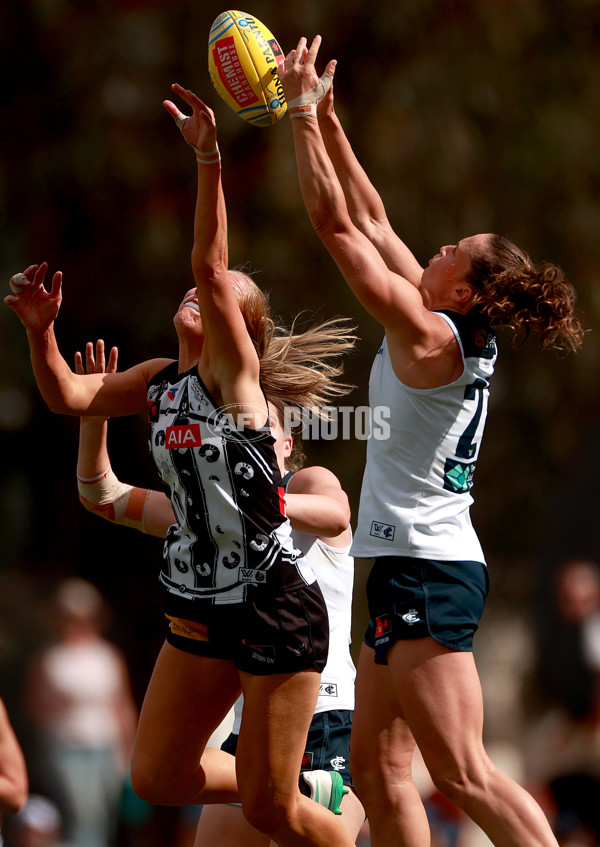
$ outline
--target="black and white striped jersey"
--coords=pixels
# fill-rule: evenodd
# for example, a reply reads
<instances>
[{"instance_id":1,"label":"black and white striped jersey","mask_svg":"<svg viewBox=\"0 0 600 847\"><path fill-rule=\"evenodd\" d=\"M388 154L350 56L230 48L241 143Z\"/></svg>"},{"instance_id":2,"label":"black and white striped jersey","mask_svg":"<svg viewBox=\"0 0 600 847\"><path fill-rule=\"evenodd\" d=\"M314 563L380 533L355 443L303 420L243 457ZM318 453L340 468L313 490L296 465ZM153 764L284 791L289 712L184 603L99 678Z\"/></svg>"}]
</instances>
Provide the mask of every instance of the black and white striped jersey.
<instances>
[{"instance_id":1,"label":"black and white striped jersey","mask_svg":"<svg viewBox=\"0 0 600 847\"><path fill-rule=\"evenodd\" d=\"M180 600L209 599L214 603L238 603L257 591L271 594L313 583L315 575L292 543L290 523L285 514L285 493L273 446L274 440L268 427L257 430L240 427L224 408L218 406L199 377L196 365L184 374L177 373L178 362L173 362L151 380L147 393L150 428L149 450L174 508L176 523L168 530L164 547L164 560L160 578L177 614L182 615Z\"/></svg>"}]
</instances>

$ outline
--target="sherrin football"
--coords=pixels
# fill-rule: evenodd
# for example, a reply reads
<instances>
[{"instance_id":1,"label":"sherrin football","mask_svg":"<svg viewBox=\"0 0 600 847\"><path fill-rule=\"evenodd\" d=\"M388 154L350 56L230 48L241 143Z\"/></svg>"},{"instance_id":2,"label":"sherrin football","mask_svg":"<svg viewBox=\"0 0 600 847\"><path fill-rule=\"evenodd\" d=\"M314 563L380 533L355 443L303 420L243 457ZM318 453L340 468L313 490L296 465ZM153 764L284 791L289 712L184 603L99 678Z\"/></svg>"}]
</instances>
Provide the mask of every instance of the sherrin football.
<instances>
[{"instance_id":1,"label":"sherrin football","mask_svg":"<svg viewBox=\"0 0 600 847\"><path fill-rule=\"evenodd\" d=\"M257 126L269 126L275 123L285 114L287 106L277 71L285 60L280 46L268 28L253 16L242 11L228 10L218 16L210 29L208 49L209 71L212 84L219 95L244 121Z\"/></svg>"}]
</instances>

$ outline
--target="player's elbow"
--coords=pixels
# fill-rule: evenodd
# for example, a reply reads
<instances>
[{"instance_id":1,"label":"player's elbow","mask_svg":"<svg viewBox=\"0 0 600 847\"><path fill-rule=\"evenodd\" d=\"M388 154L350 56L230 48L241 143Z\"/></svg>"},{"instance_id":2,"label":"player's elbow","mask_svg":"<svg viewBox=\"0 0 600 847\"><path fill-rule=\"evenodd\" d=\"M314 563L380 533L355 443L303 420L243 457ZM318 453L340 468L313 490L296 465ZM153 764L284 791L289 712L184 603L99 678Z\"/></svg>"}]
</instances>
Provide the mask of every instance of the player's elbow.
<instances>
[{"instance_id":1,"label":"player's elbow","mask_svg":"<svg viewBox=\"0 0 600 847\"><path fill-rule=\"evenodd\" d=\"M79 498L80 502L87 511L96 516L114 523L115 521L115 514L114 507L111 503L104 505L96 504L88 500L80 493Z\"/></svg>"},{"instance_id":2,"label":"player's elbow","mask_svg":"<svg viewBox=\"0 0 600 847\"><path fill-rule=\"evenodd\" d=\"M332 537L340 535L347 530L350 524L350 517L351 517L349 504L347 508L337 511L333 518L332 525Z\"/></svg>"},{"instance_id":3,"label":"player's elbow","mask_svg":"<svg viewBox=\"0 0 600 847\"><path fill-rule=\"evenodd\" d=\"M1 810L5 813L12 814L16 814L22 809L26 802L28 797L28 780L24 775L20 780L12 785L10 793L8 791L3 799Z\"/></svg>"},{"instance_id":4,"label":"player's elbow","mask_svg":"<svg viewBox=\"0 0 600 847\"><path fill-rule=\"evenodd\" d=\"M347 497L341 497L331 504L324 516L324 525L321 534L330 538L334 538L342 534L349 528L351 517L351 512L349 502Z\"/></svg>"}]
</instances>

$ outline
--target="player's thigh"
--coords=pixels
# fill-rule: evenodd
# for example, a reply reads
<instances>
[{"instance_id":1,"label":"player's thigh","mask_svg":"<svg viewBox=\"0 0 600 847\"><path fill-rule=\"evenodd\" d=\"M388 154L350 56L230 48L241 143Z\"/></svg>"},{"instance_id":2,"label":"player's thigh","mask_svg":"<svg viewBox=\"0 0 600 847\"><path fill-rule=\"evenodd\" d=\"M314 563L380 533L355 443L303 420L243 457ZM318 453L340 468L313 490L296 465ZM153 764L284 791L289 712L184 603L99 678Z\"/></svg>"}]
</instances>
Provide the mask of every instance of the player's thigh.
<instances>
[{"instance_id":1,"label":"player's thigh","mask_svg":"<svg viewBox=\"0 0 600 847\"><path fill-rule=\"evenodd\" d=\"M238 671L231 661L208 658L185 652L165 642L157 659L141 710L133 757L132 767L167 767L169 762L175 762L183 772L187 763L196 768L203 750L211 734L227 713L238 695L240 688Z\"/></svg>"},{"instance_id":2,"label":"player's thigh","mask_svg":"<svg viewBox=\"0 0 600 847\"><path fill-rule=\"evenodd\" d=\"M483 719L483 701L481 687L473 656L470 651L452 651L431 638L397 642L388 652L388 661L395 688L395 694L432 776L470 765L485 758L482 741Z\"/></svg>"},{"instance_id":3,"label":"player's thigh","mask_svg":"<svg viewBox=\"0 0 600 847\"><path fill-rule=\"evenodd\" d=\"M298 779L308 731L313 714L319 690L320 674L315 671L308 670L292 674L277 674L265 676L258 676L242 673L241 677L244 694L244 706L236 755L238 782L241 797L250 801L263 786L281 797L298 792Z\"/></svg>"},{"instance_id":4,"label":"player's thigh","mask_svg":"<svg viewBox=\"0 0 600 847\"><path fill-rule=\"evenodd\" d=\"M398 699L390 668L383 664L376 664L374 650L363 643L359 657L356 682L356 700L350 744L350 764L352 777L360 792L366 778L372 778L379 772L383 778L402 778L410 774L415 741Z\"/></svg>"},{"instance_id":5,"label":"player's thigh","mask_svg":"<svg viewBox=\"0 0 600 847\"><path fill-rule=\"evenodd\" d=\"M270 837L257 830L248 823L243 814L241 806L220 804L218 805L205 805L202 810L197 829L194 847L269 847Z\"/></svg>"}]
</instances>

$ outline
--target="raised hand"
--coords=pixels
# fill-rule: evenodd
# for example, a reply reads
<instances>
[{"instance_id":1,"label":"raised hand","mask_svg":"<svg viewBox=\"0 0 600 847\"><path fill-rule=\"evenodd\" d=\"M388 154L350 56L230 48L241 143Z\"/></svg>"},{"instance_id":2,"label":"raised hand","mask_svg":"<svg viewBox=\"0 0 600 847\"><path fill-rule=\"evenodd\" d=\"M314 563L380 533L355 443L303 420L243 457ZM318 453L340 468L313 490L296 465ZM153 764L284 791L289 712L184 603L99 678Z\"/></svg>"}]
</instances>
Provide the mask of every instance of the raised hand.
<instances>
[{"instance_id":1,"label":"raised hand","mask_svg":"<svg viewBox=\"0 0 600 847\"><path fill-rule=\"evenodd\" d=\"M112 347L109 354L108 366L106 365L105 356L105 344L103 339L97 339L94 352L94 344L91 342L87 342L85 352L85 367L83 357L80 351L75 352L75 372L80 375L103 373L113 373L117 371L118 353L118 347ZM81 424L94 422L102 423L109 418L101 416L81 416Z\"/></svg>"},{"instance_id":2,"label":"raised hand","mask_svg":"<svg viewBox=\"0 0 600 847\"><path fill-rule=\"evenodd\" d=\"M112 347L110 351L108 364L106 367L105 358L105 343L101 338L96 341L95 353L93 342L87 342L85 353L85 369L83 362L83 357L80 351L75 352L75 372L80 375L98 373L113 373L117 371L118 353L118 347Z\"/></svg>"},{"instance_id":3,"label":"raised hand","mask_svg":"<svg viewBox=\"0 0 600 847\"><path fill-rule=\"evenodd\" d=\"M321 36L316 35L308 49L306 37L301 37L296 48L287 54L284 65L279 74L286 98L290 117L297 117L299 112L304 116L315 115L317 111L317 105L324 97L330 89L337 60L331 60L328 64L324 74L319 78L315 67L315 63L321 42ZM334 103L331 99L331 108Z\"/></svg>"},{"instance_id":4,"label":"raised hand","mask_svg":"<svg viewBox=\"0 0 600 847\"><path fill-rule=\"evenodd\" d=\"M334 101L333 80L336 67L336 60L332 60L328 64L324 72L329 75L331 79L331 83L324 95L317 105L317 114L320 119L335 114Z\"/></svg>"},{"instance_id":5,"label":"raised hand","mask_svg":"<svg viewBox=\"0 0 600 847\"><path fill-rule=\"evenodd\" d=\"M175 83L171 87L174 93L178 95L192 109L192 114L187 116L181 112L176 104L169 100L163 101L163 106L175 121L187 143L202 153L209 154L217 151L217 134L216 123L213 111L196 95L191 91Z\"/></svg>"},{"instance_id":6,"label":"raised hand","mask_svg":"<svg viewBox=\"0 0 600 847\"><path fill-rule=\"evenodd\" d=\"M11 290L20 292L6 296L3 302L16 313L26 329L35 334L42 334L52 325L58 314L62 299L62 272L58 271L53 275L50 292L45 288L44 282L48 266L46 262L39 265L31 265L20 275L15 275Z\"/></svg>"}]
</instances>

